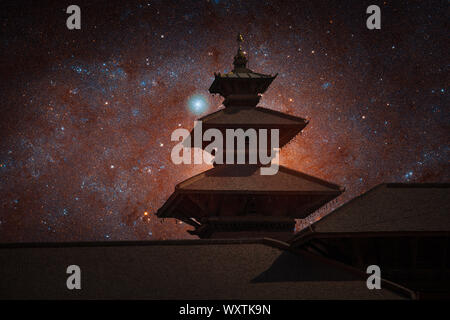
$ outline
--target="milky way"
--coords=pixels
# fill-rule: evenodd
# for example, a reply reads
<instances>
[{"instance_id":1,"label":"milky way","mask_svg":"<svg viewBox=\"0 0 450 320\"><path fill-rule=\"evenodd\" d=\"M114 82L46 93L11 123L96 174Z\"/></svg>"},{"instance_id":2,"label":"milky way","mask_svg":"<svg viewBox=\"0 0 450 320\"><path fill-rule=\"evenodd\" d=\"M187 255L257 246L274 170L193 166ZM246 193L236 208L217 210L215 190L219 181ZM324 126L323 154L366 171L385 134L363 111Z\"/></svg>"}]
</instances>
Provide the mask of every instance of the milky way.
<instances>
[{"instance_id":1,"label":"milky way","mask_svg":"<svg viewBox=\"0 0 450 320\"><path fill-rule=\"evenodd\" d=\"M260 106L310 119L309 125L283 149L280 156L281 164L344 186L346 191L337 201L315 215L320 216L382 182L449 182L449 106L448 1L378 2L382 11L382 30L366 29L366 9L373 1L216 1L74 1L82 10L82 30L66 30L66 1L44 2L15 1L1 4L1 38L0 201L0 241L72 241L189 238L186 225L171 219L159 220L154 214L182 180L209 168L205 165L174 165L170 159L172 130L180 127L191 129L196 118L221 108L222 98L207 93L215 72L230 72L236 48L236 33L243 32L250 68L257 72L279 74L261 100ZM206 97L199 111L190 107L189 99L195 95Z\"/></svg>"}]
</instances>

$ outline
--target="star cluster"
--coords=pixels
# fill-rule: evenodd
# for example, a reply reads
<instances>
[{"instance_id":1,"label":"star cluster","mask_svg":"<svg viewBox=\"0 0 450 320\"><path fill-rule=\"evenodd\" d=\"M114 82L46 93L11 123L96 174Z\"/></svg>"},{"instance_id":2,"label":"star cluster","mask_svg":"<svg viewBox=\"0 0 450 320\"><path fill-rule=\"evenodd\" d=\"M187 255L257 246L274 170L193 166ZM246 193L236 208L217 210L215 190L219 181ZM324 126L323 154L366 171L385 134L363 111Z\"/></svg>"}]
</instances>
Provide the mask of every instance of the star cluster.
<instances>
[{"instance_id":1,"label":"star cluster","mask_svg":"<svg viewBox=\"0 0 450 320\"><path fill-rule=\"evenodd\" d=\"M261 100L261 106L309 119L309 125L281 151L281 164L346 187L345 194L316 214L314 220L381 182L449 182L449 125L448 2L387 1L378 3L382 12L382 30L366 29L366 9L373 1L211 1L77 1L82 13L81 30L67 30L66 1L33 3L26 1L2 2L0 66L1 70L0 165L0 241L71 241L188 238L187 226L172 219L159 220L154 214L182 180L210 168L206 165L174 165L170 159L172 130L180 127L191 129L196 118L221 108L222 98L207 93L215 72L230 72L236 48L236 33L243 32L250 69L262 73L279 74Z\"/></svg>"}]
</instances>

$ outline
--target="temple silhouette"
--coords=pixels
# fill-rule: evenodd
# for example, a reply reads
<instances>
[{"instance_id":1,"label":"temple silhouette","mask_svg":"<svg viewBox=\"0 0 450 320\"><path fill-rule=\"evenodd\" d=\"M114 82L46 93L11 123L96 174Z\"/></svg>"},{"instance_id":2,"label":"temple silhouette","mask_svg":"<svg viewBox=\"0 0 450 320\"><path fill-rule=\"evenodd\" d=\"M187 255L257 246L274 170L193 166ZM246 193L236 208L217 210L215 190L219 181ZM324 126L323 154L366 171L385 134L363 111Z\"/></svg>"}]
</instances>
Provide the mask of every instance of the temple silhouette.
<instances>
[{"instance_id":1,"label":"temple silhouette","mask_svg":"<svg viewBox=\"0 0 450 320\"><path fill-rule=\"evenodd\" d=\"M251 153L259 154L260 143L256 143L256 148L252 149L248 139L243 149L233 142L235 161L239 152L245 153L245 164L214 164L214 168L181 182L175 187L175 191L157 212L159 218L176 218L194 227L190 233L203 238L253 238L268 237L285 240L293 236L296 219L304 218L343 192L343 188L331 183L298 171L279 166L279 171L273 175L262 175L260 170L263 165L259 160L256 164L249 164ZM241 129L245 132L254 129L259 136L261 128L270 132L274 129L279 130L279 148L283 147L300 132L309 122L305 119L257 106L261 98L277 75L268 75L254 72L247 67L248 60L240 44L234 58L232 71L224 74L214 74L214 80L209 89L209 93L221 95L224 99L223 104L225 108L200 118L202 122L202 134L209 129L219 129L226 138L226 129ZM223 159L230 152L227 148L228 143L224 141ZM275 152L268 137L266 151ZM238 35L238 43L243 41L242 35Z\"/></svg>"}]
</instances>

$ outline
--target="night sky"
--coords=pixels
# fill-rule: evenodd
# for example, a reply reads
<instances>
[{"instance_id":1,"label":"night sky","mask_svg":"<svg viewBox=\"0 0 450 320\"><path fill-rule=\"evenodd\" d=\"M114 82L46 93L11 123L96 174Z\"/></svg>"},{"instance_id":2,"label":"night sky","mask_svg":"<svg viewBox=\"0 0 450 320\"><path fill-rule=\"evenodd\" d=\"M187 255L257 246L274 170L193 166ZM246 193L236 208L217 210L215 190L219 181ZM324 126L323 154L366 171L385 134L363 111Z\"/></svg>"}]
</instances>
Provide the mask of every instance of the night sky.
<instances>
[{"instance_id":1,"label":"night sky","mask_svg":"<svg viewBox=\"0 0 450 320\"><path fill-rule=\"evenodd\" d=\"M449 1L224 1L75 1L14 1L1 3L0 60L1 77L0 156L0 242L123 240L190 238L186 225L171 219L160 220L154 214L182 180L210 168L206 165L173 165L170 159L172 130L180 127L191 129L196 118L222 108L222 98L207 93L215 72L231 72L237 32L243 33L251 70L262 73L279 74L261 100L260 106L310 119L309 125L280 152L281 164L346 187L346 191L338 200L315 215L313 220L382 182L449 182ZM368 30L366 8L372 4L380 5L382 12L382 30ZM68 30L66 9L71 3L81 6L81 30ZM203 109L190 109L188 102L193 98L205 99Z\"/></svg>"}]
</instances>

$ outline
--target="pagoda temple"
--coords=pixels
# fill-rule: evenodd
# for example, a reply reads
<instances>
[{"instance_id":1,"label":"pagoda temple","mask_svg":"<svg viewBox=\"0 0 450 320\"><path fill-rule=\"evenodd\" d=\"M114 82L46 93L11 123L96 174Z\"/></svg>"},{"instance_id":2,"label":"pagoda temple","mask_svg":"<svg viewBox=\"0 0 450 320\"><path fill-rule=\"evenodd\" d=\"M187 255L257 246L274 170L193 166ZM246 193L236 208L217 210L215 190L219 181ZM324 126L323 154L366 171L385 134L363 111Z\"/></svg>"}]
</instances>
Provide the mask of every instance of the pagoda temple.
<instances>
[{"instance_id":1,"label":"pagoda temple","mask_svg":"<svg viewBox=\"0 0 450 320\"><path fill-rule=\"evenodd\" d=\"M263 175L260 171L262 167L267 165L258 161L256 164L223 164L215 163L213 168L190 178L175 186L175 191L157 212L158 218L176 218L194 227L190 233L202 238L255 238L268 237L285 240L293 236L295 228L295 219L303 219L342 193L344 189L334 184L298 171L279 166L276 175ZM239 34L238 38L239 46L233 63L234 67L231 72L223 74L214 74L215 78L209 89L210 94L220 94L224 99L223 104L225 108L200 118L202 122L202 133L211 128L218 129L224 134L227 129L253 129L259 133L260 129L279 130L279 148L283 147L309 124L305 119L257 106L261 98L277 75L269 75L257 73L247 68L248 59L240 44L244 40ZM252 152L259 152L259 144L255 150L249 150L251 146L247 143L244 150L247 160ZM234 145L235 156L239 152ZM223 154L231 151L224 149Z\"/></svg>"}]
</instances>

